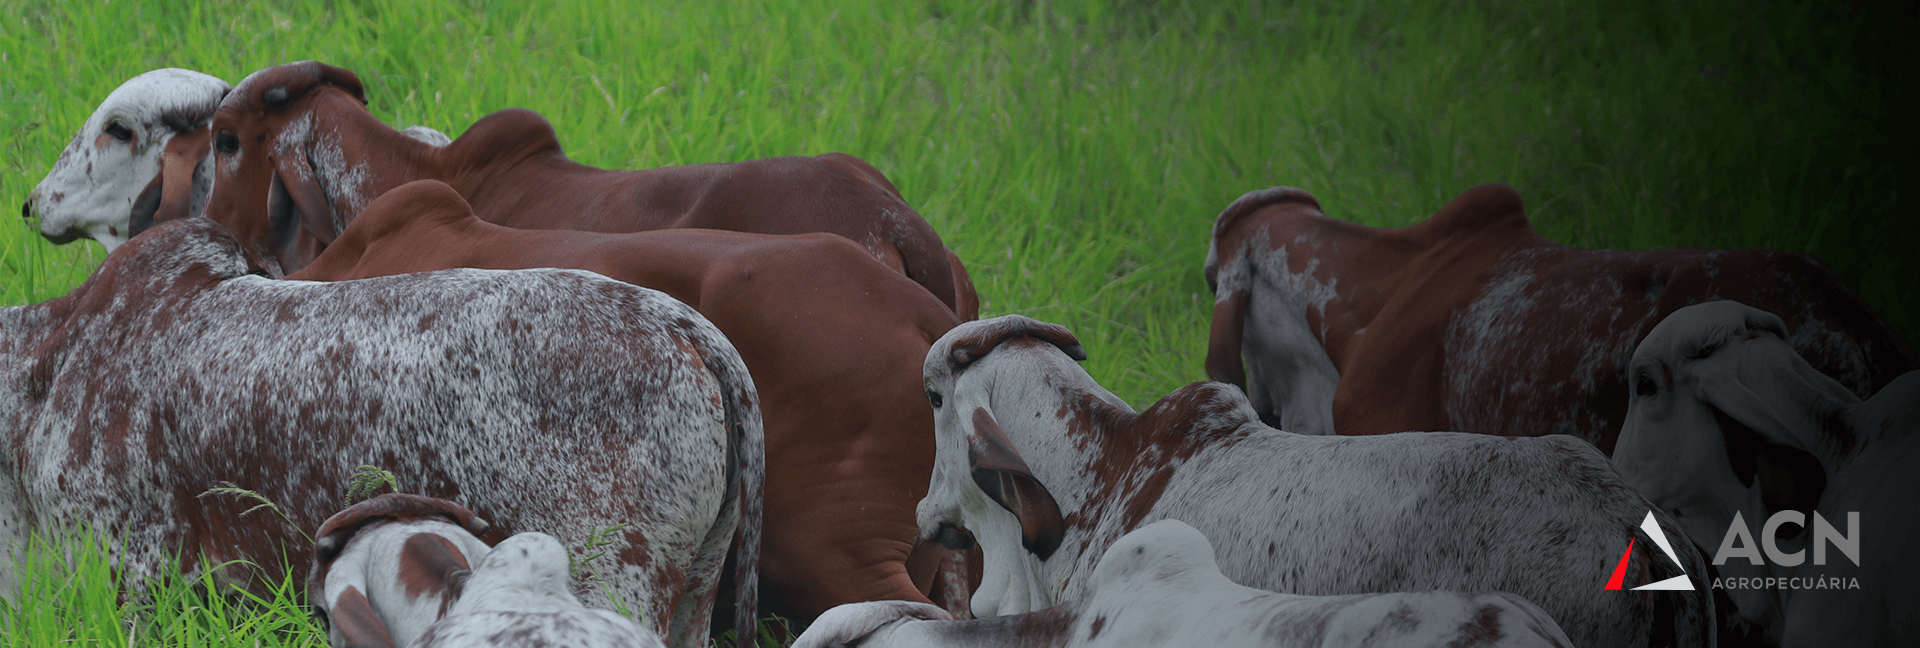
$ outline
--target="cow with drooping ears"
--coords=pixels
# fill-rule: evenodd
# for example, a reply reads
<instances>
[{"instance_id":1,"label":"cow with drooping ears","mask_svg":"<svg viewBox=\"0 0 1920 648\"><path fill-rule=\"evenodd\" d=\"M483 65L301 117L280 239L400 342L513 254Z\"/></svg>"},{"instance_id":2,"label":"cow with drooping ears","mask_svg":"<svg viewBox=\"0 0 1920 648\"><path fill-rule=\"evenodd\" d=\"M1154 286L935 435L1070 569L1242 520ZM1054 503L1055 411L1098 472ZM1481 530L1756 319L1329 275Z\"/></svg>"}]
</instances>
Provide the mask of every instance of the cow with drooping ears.
<instances>
[{"instance_id":1,"label":"cow with drooping ears","mask_svg":"<svg viewBox=\"0 0 1920 648\"><path fill-rule=\"evenodd\" d=\"M978 300L959 260L881 172L860 159L840 153L612 172L579 164L565 157L552 126L540 114L512 108L485 116L452 142L438 148L394 130L370 115L360 80L348 70L308 60L260 70L241 81L222 103L213 120L217 183L206 214L236 232L258 265L275 277L298 271L324 250L373 199L409 180L440 179L461 193L483 220L517 228L621 232L696 227L774 234L833 233L851 238L873 256L923 286L964 320L975 317Z\"/></svg>"},{"instance_id":2,"label":"cow with drooping ears","mask_svg":"<svg viewBox=\"0 0 1920 648\"><path fill-rule=\"evenodd\" d=\"M1431 590L1512 592L1538 605L1580 646L1711 645L1715 634L1713 597L1705 591L1606 591L1608 572L1636 537L1626 574L1638 585L1683 576L1701 584L1707 564L1693 544L1676 540L1672 560L1641 529L1652 518L1665 538L1685 535L1626 484L1593 446L1567 435L1513 438L1442 432L1351 437L1292 434L1263 425L1240 390L1221 383L1188 384L1138 413L1097 383L1077 364L1087 353L1066 328L1014 315L958 325L927 353L922 378L935 414L935 461L932 481L916 513L922 536L958 546L974 540L984 553L984 578L971 603L979 617L1027 613L1083 596L1102 552L1127 532L1161 519L1180 519L1212 540L1222 574L1247 587L1312 596Z\"/></svg>"}]
</instances>

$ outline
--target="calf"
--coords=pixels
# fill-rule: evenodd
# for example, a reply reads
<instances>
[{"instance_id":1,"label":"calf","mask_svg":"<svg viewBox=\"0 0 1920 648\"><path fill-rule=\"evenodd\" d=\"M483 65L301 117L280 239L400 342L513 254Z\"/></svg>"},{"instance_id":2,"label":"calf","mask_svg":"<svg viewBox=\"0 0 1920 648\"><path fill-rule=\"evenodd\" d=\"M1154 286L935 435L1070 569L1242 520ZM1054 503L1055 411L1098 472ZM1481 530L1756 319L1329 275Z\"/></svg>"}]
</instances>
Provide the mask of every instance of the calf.
<instances>
[{"instance_id":1,"label":"calf","mask_svg":"<svg viewBox=\"0 0 1920 648\"><path fill-rule=\"evenodd\" d=\"M217 107L232 86L218 78L188 70L167 67L138 75L114 89L87 120L42 181L30 193L22 209L23 217L39 216L41 236L58 245L80 238L94 238L110 252L126 240L155 224L200 213L209 198L214 176L210 151L210 122Z\"/></svg>"},{"instance_id":2,"label":"calf","mask_svg":"<svg viewBox=\"0 0 1920 648\"><path fill-rule=\"evenodd\" d=\"M458 600L441 620L431 625L411 645L415 648L556 647L579 648L665 648L658 635L614 611L586 609L569 590L569 557L561 542L544 533L525 532L507 539L490 551L468 580Z\"/></svg>"},{"instance_id":3,"label":"calf","mask_svg":"<svg viewBox=\"0 0 1920 648\"><path fill-rule=\"evenodd\" d=\"M576 164L564 156L551 125L534 112L516 109L490 114L448 145L434 148L395 131L370 115L358 78L348 70L309 61L260 70L242 81L214 117L218 182L207 215L234 230L246 247L274 277L300 269L326 248L374 198L410 180L438 179L454 187L484 220L518 228L620 232L693 227L780 234L827 232L845 235L892 268L919 283L966 320L977 314L977 300L958 260L880 172L857 158L839 153L631 171L607 171Z\"/></svg>"},{"instance_id":4,"label":"calf","mask_svg":"<svg viewBox=\"0 0 1920 648\"><path fill-rule=\"evenodd\" d=\"M352 646L405 646L447 612L448 606L458 599L472 565L487 554L490 547L477 536L487 535L491 525L468 509L449 501L407 494L389 493L358 503L330 517L318 530L308 578L308 601L329 633L330 643L337 648Z\"/></svg>"},{"instance_id":5,"label":"calf","mask_svg":"<svg viewBox=\"0 0 1920 648\"><path fill-rule=\"evenodd\" d=\"M1574 434L1611 454L1627 404L1626 366L1634 345L1654 324L1681 306L1716 299L1735 299L1788 316L1794 348L1857 394L1868 394L1919 365L1909 347L1830 271L1810 256L1766 250L1673 249L1637 251L1584 250L1551 243L1531 228L1515 190L1503 185L1482 185L1465 192L1425 222L1401 229L1372 228L1326 218L1310 193L1285 186L1249 193L1230 205L1217 219L1205 271L1216 300L1206 366L1209 377L1243 387L1267 424L1306 434L1374 434L1434 428L1503 435Z\"/></svg>"},{"instance_id":6,"label":"calf","mask_svg":"<svg viewBox=\"0 0 1920 648\"><path fill-rule=\"evenodd\" d=\"M1237 585L1220 573L1209 541L1192 526L1167 518L1126 534L1106 550L1092 573L1085 597L1037 612L977 621L946 621L938 608L903 602L862 603L837 608L815 622L796 642L793 648L1039 646L1081 648L1132 646L1144 643L1215 648L1256 647L1515 646L1564 647L1573 645L1548 616L1531 603L1509 594L1408 593L1315 597L1276 593Z\"/></svg>"},{"instance_id":7,"label":"calf","mask_svg":"<svg viewBox=\"0 0 1920 648\"><path fill-rule=\"evenodd\" d=\"M114 563L133 576L153 577L169 553L200 557L214 566L244 559L270 575L282 574L282 552L305 550L291 529L266 516L243 516L244 502L198 496L221 480L248 487L278 504L295 526L312 529L330 515L352 467L378 463L427 495L467 503L505 531L543 528L578 546L598 529L626 523L609 550L620 564L606 576L609 593L657 621L676 646L702 642L730 539L741 531L737 609L750 624L754 611L763 451L758 397L736 351L703 316L663 294L580 271L451 271L328 284L251 277L233 235L209 220L192 218L163 224L122 246L78 290L44 304L0 309L0 500L0 550L17 553L30 533L84 524L110 538ZM236 586L251 583L235 566L217 575ZM0 590L12 591L12 571L6 569Z\"/></svg>"},{"instance_id":8,"label":"calf","mask_svg":"<svg viewBox=\"0 0 1920 648\"><path fill-rule=\"evenodd\" d=\"M1678 309L1654 327L1634 353L1630 372L1634 388L1614 462L1625 479L1670 513L1697 542L1719 547L1714 563L1731 584L1725 589L1743 617L1781 646L1911 645L1920 640L1920 520L1912 512L1913 493L1920 491L1920 372L1908 372L1864 402L1843 384L1814 369L1789 342L1788 330L1780 317L1733 301L1719 301Z\"/></svg>"},{"instance_id":9,"label":"calf","mask_svg":"<svg viewBox=\"0 0 1920 648\"><path fill-rule=\"evenodd\" d=\"M798 620L810 619L834 604L890 598L922 602L941 550L937 544L917 543L913 507L924 494L933 459L932 414L918 388L920 363L933 341L957 323L951 313L923 289L880 264L847 239L829 234L781 236L698 229L613 234L555 230L519 230L480 221L454 189L435 181L415 181L375 199L314 263L288 278L336 281L460 267L507 269L547 267L578 268L662 291L700 311L730 338L754 377L766 423L767 495L761 562L765 609Z\"/></svg>"},{"instance_id":10,"label":"calf","mask_svg":"<svg viewBox=\"0 0 1920 648\"><path fill-rule=\"evenodd\" d=\"M1066 329L1015 315L957 326L932 346L924 364L924 384L935 411L936 455L932 482L916 513L923 536L953 543L968 529L985 554L984 581L971 600L977 617L1027 612L1084 596L1097 559L1117 538L1149 521L1177 517L1212 537L1224 575L1249 587L1310 596L1433 590L1512 592L1541 606L1580 646L1707 645L1713 641L1713 601L1706 591L1605 591L1610 569L1642 522L1670 537L1681 537L1669 520L1653 526L1650 504L1631 490L1590 444L1562 435L1519 439L1451 433L1342 437L1294 435L1262 425L1240 390L1218 383L1189 384L1137 414L1090 378L1073 360L1086 356ZM1671 560L1646 552L1644 537L1627 573L1636 583L1675 577L1694 585L1707 569L1696 550L1682 541Z\"/></svg>"}]
</instances>

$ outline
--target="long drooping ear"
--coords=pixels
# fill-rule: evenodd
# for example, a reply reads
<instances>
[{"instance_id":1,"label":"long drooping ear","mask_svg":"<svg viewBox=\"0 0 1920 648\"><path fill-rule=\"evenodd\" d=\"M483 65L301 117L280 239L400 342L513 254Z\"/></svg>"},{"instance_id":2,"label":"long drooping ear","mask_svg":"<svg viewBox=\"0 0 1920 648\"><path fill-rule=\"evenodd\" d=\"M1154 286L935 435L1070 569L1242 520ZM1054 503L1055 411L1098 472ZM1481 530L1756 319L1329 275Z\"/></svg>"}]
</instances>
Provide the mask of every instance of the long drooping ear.
<instances>
[{"instance_id":1,"label":"long drooping ear","mask_svg":"<svg viewBox=\"0 0 1920 648\"><path fill-rule=\"evenodd\" d=\"M1242 355L1245 321L1249 297L1248 290L1235 290L1216 302L1210 330L1208 351L1204 365L1209 379L1234 385L1246 392L1247 384Z\"/></svg>"},{"instance_id":2,"label":"long drooping ear","mask_svg":"<svg viewBox=\"0 0 1920 648\"><path fill-rule=\"evenodd\" d=\"M345 643L334 648L394 648L396 644L389 631L380 620L365 595L353 587L348 587L334 604L328 615L329 623Z\"/></svg>"},{"instance_id":3,"label":"long drooping ear","mask_svg":"<svg viewBox=\"0 0 1920 648\"><path fill-rule=\"evenodd\" d=\"M339 233L335 225L334 208L318 181L317 174L302 145L300 150L277 156L270 185L268 210L269 224L277 246L282 268L290 273L306 266L321 248L332 243Z\"/></svg>"},{"instance_id":4,"label":"long drooping ear","mask_svg":"<svg viewBox=\"0 0 1920 648\"><path fill-rule=\"evenodd\" d=\"M954 340L950 347L949 365L956 374L1009 339L1024 337L1034 338L1050 343L1076 361L1083 361L1088 357L1073 334L1063 326L1036 320L1021 315L1009 315L979 323L968 333Z\"/></svg>"},{"instance_id":5,"label":"long drooping ear","mask_svg":"<svg viewBox=\"0 0 1920 648\"><path fill-rule=\"evenodd\" d=\"M994 501L1016 516L1020 523L1023 547L1043 560L1049 558L1062 542L1065 524L1057 504L1049 492L1032 473L997 422L985 408L977 408L972 415L973 430L968 438L971 475L976 484Z\"/></svg>"},{"instance_id":6,"label":"long drooping ear","mask_svg":"<svg viewBox=\"0 0 1920 648\"><path fill-rule=\"evenodd\" d=\"M189 217L194 195L193 181L198 164L210 153L211 123L202 123L197 127L175 133L163 150L161 176L163 185L160 203L147 224L133 223L130 227L130 234L137 234L153 224Z\"/></svg>"},{"instance_id":7,"label":"long drooping ear","mask_svg":"<svg viewBox=\"0 0 1920 648\"><path fill-rule=\"evenodd\" d=\"M1676 311L1670 318L1691 317L1703 312L1710 316L1696 318L1699 333L1680 352L1690 364L1712 372L1702 376L1699 391L1722 433L1731 467L1745 485L1758 481L1768 511L1815 509L1828 480L1820 455L1853 445L1852 434L1837 414L1852 394L1828 377L1818 374L1784 341L1787 334L1784 322L1773 314L1733 302L1717 302Z\"/></svg>"}]
</instances>

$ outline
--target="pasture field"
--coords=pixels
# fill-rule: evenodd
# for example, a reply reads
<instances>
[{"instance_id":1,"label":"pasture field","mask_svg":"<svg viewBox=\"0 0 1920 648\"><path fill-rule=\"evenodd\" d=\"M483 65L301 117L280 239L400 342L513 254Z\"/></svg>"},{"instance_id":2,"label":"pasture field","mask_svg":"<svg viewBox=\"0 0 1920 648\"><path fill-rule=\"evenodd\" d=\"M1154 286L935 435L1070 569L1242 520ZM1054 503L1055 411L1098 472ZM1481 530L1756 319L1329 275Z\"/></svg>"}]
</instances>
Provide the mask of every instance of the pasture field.
<instances>
[{"instance_id":1,"label":"pasture field","mask_svg":"<svg viewBox=\"0 0 1920 648\"><path fill-rule=\"evenodd\" d=\"M0 2L0 206L20 205L97 103L122 81L148 69L184 66L237 82L254 69L316 58L358 72L375 114L393 126L428 125L454 136L492 110L523 106L547 116L575 161L607 168L636 168L846 151L882 169L968 266L989 316L1016 312L1068 325L1085 343L1093 376L1138 407L1187 382L1200 380L1212 300L1200 273L1213 217L1242 192L1283 184L1313 191L1332 216L1385 227L1415 223L1473 184L1502 181L1518 188L1537 227L1559 243L1595 248L1764 247L1817 254L1910 340L1920 339L1920 264L1909 248L1916 232L1914 42L1911 4L1743 2L1531 2L1079 0L819 0L608 3L500 1L21 2ZM324 645L293 595L235 608L193 594L192 582L160 585L151 599L122 600L90 540L62 542L79 564L58 570L44 552L22 561L45 596L0 620L0 634L16 645ZM40 302L75 288L105 255L94 242L51 247L24 221L0 225L0 306Z\"/></svg>"}]
</instances>

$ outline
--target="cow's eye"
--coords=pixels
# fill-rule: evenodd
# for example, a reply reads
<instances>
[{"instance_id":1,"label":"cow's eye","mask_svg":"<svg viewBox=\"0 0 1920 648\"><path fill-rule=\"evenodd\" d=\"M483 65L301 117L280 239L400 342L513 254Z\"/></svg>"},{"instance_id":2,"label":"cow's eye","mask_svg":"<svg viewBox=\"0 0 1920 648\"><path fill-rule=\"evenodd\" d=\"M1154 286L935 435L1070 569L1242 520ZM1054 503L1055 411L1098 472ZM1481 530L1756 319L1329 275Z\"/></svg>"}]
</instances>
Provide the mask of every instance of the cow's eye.
<instances>
[{"instance_id":1,"label":"cow's eye","mask_svg":"<svg viewBox=\"0 0 1920 648\"><path fill-rule=\"evenodd\" d=\"M133 136L132 132L124 125L118 122L112 122L103 130L106 134L121 142L130 142Z\"/></svg>"},{"instance_id":2,"label":"cow's eye","mask_svg":"<svg viewBox=\"0 0 1920 648\"><path fill-rule=\"evenodd\" d=\"M229 132L221 132L216 139L216 145L219 153L230 155L237 152L240 146L238 137Z\"/></svg>"},{"instance_id":3,"label":"cow's eye","mask_svg":"<svg viewBox=\"0 0 1920 648\"><path fill-rule=\"evenodd\" d=\"M1640 373L1635 382L1635 393L1640 396L1645 397L1650 397L1656 395L1658 391L1658 386L1648 373Z\"/></svg>"},{"instance_id":4,"label":"cow's eye","mask_svg":"<svg viewBox=\"0 0 1920 648\"><path fill-rule=\"evenodd\" d=\"M941 407L943 403L943 399L940 393L929 390L926 393L928 399L932 406L937 409Z\"/></svg>"}]
</instances>

